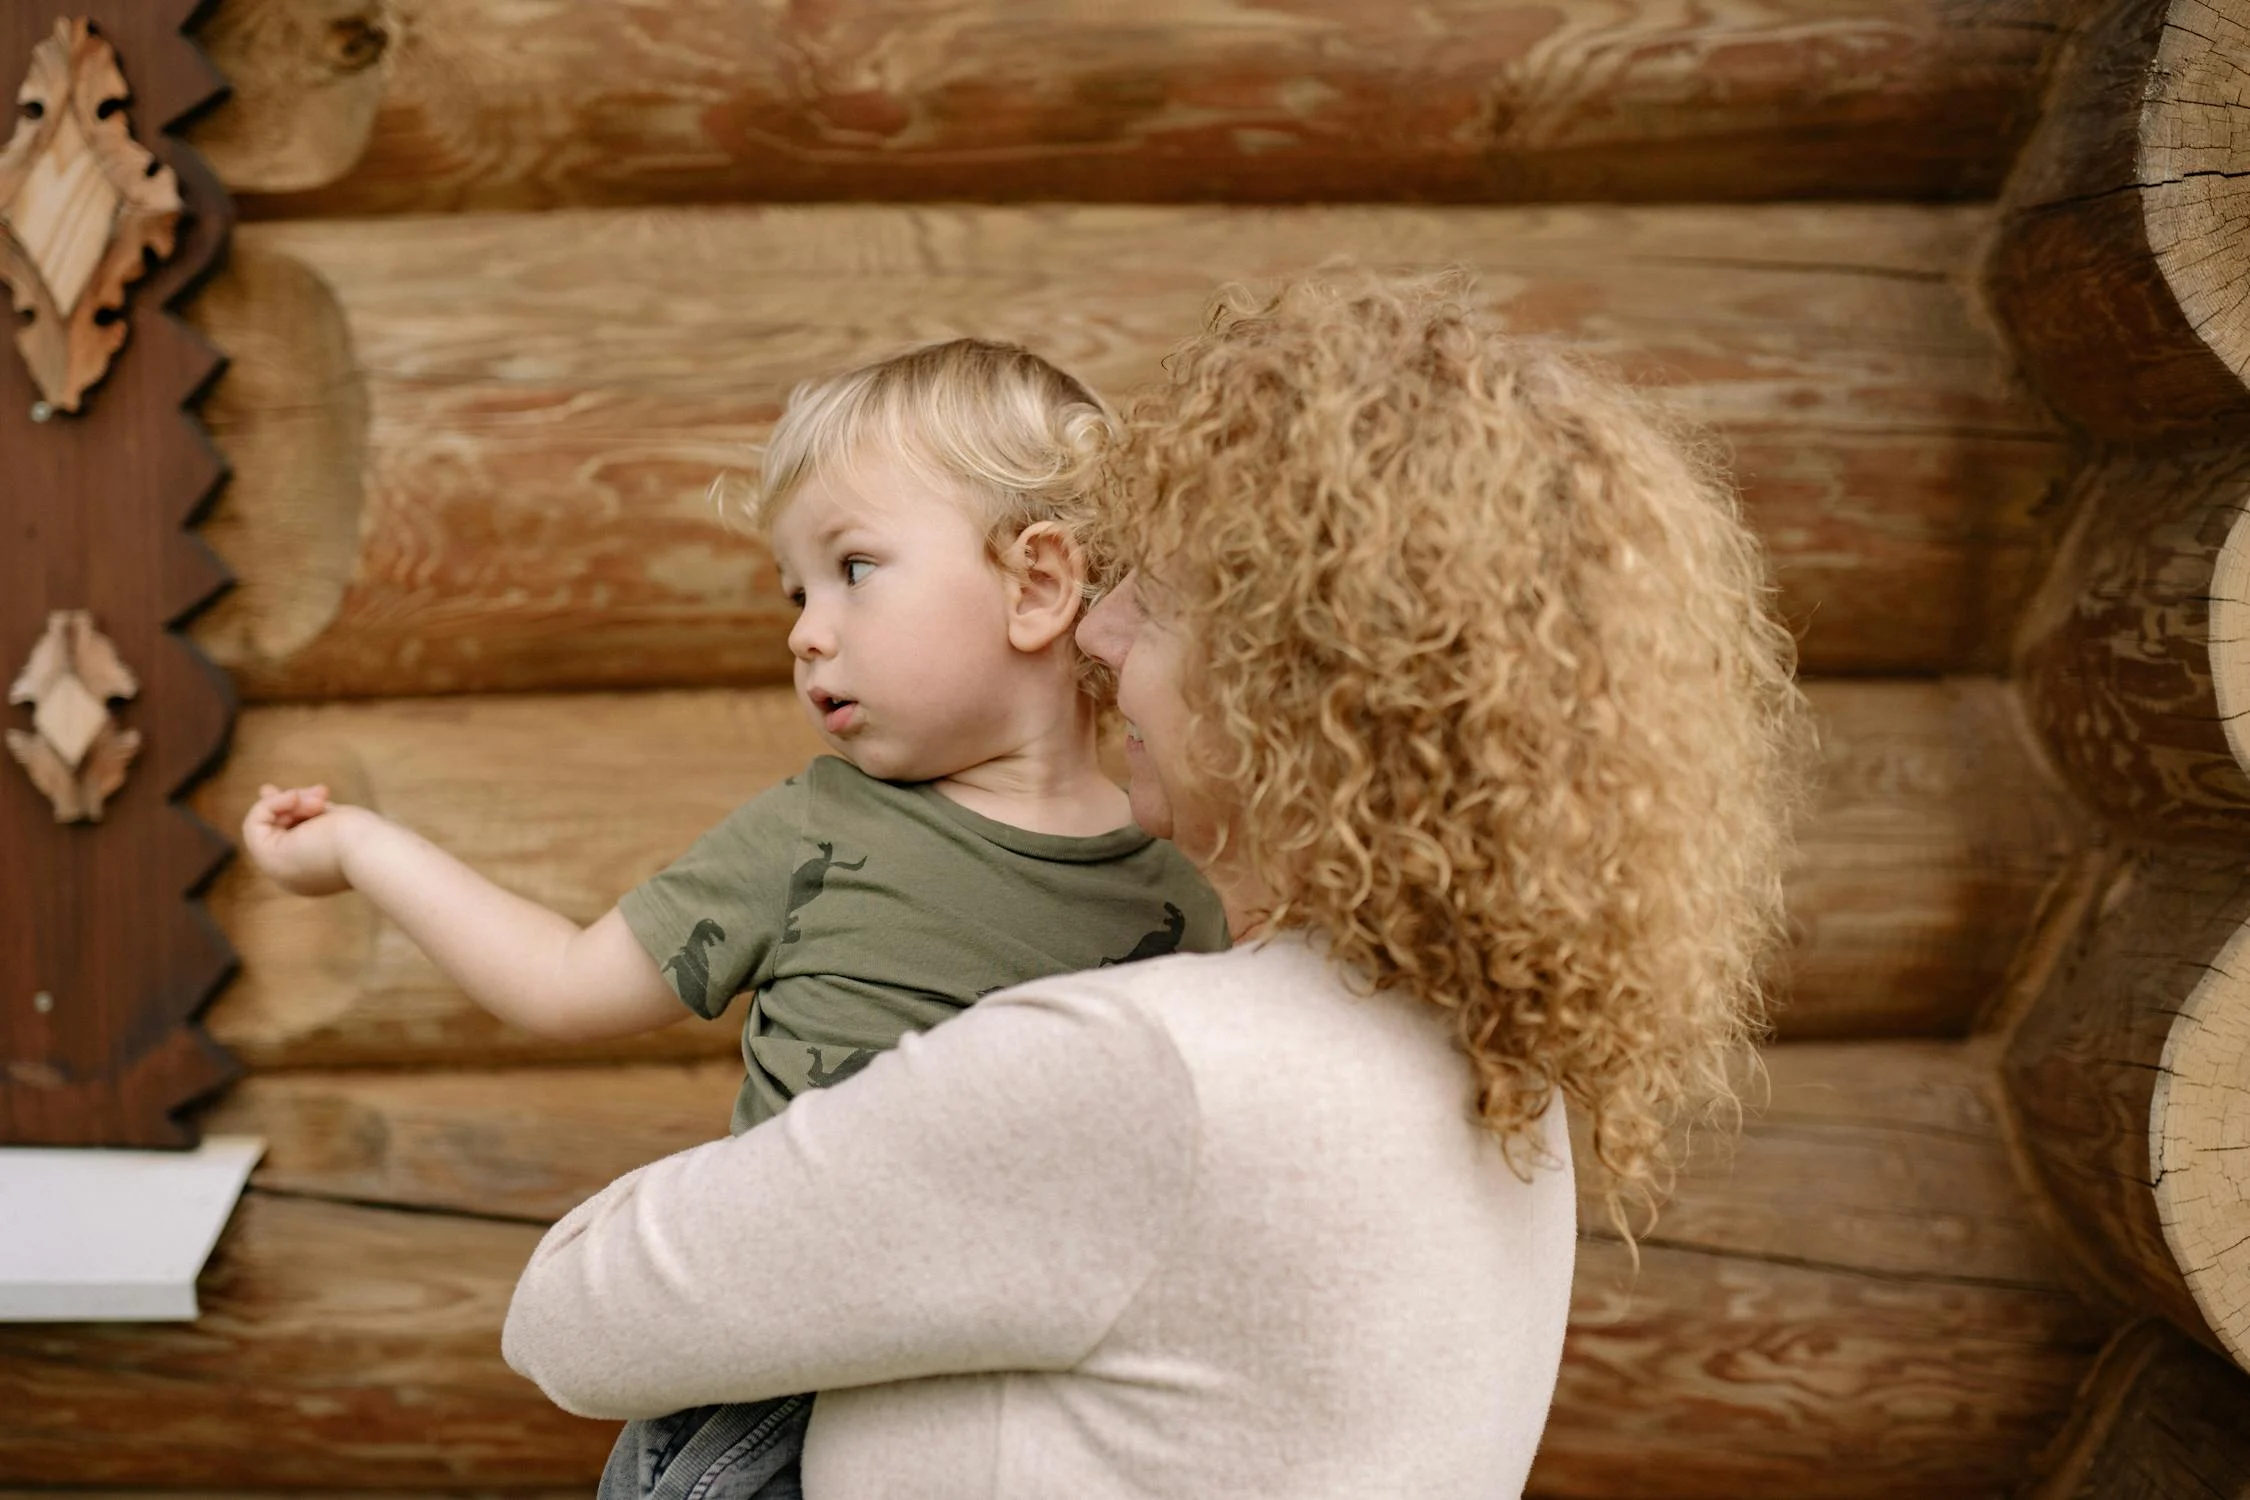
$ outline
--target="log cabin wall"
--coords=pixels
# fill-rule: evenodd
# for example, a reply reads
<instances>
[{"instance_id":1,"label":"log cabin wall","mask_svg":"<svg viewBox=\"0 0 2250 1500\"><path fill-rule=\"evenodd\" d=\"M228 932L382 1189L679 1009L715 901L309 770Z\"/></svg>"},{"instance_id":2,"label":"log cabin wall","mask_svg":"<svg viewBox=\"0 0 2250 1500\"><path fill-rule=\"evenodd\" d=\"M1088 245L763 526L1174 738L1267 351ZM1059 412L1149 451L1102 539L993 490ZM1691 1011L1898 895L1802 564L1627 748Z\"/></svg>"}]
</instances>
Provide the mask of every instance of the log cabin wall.
<instances>
[{"instance_id":1,"label":"log cabin wall","mask_svg":"<svg viewBox=\"0 0 2250 1500\"><path fill-rule=\"evenodd\" d=\"M2022 1108L2030 1018L2087 974L2088 933L2113 920L2134 804L2106 802L2038 690L2063 579L2095 553L2084 496L2110 472L1987 256L2023 220L2025 143L2059 128L2048 97L2115 24L2064 0L1559 0L1158 0L1123 11L1048 0L879 0L824 7L437 0L218 0L199 34L237 91L195 138L243 206L231 266L191 311L233 365L202 410L235 475L204 531L239 583L195 628L247 700L229 763L198 797L213 824L233 827L260 781L317 780L416 827L511 886L585 919L815 749L787 690L786 614L758 545L715 524L704 487L763 433L795 378L910 341L969 332L1021 339L1117 394L1148 374L1221 279L1275 277L1341 252L1378 265L1464 262L1518 326L1587 343L1716 427L1774 558L1823 734L1826 775L1790 887L1795 937L1766 1104L1731 1154L1695 1162L1634 1266L1589 1210L1567 1359L1534 1492L1588 1500L2010 1494L2053 1452L2092 1452L2090 1406L2059 1440L2104 1340L2149 1299L2073 1235ZM626 1044L563 1048L491 1023L359 899L291 899L235 865L211 896L244 969L206 1019L250 1073L207 1124L266 1134L272 1147L205 1280L197 1326L0 1328L0 1479L38 1489L587 1493L612 1429L562 1415L498 1361L500 1313L541 1226L623 1169L721 1132L737 1069L734 1026L688 1024ZM2232 792L2226 744L2203 732L2169 782ZM2112 1386L2155 1366L2111 1350Z\"/></svg>"}]
</instances>

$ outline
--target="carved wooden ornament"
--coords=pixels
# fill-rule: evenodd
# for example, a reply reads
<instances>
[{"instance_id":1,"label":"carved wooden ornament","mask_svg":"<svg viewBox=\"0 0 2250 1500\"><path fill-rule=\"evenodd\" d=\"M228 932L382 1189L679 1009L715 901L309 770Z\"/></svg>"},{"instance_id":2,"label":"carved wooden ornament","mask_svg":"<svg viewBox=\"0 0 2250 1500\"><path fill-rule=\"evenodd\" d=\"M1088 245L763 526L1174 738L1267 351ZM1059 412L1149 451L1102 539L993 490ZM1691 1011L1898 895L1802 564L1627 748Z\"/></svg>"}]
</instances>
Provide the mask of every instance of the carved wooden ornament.
<instances>
[{"instance_id":1,"label":"carved wooden ornament","mask_svg":"<svg viewBox=\"0 0 2250 1500\"><path fill-rule=\"evenodd\" d=\"M34 48L26 78L18 92L16 130L0 157L0 279L8 283L21 324L15 337L43 399L34 416L78 411L84 392L101 378L128 333L122 312L125 285L171 254L183 203L175 174L133 139L125 108L128 92L114 52L84 18L57 18L54 35Z\"/></svg>"},{"instance_id":2,"label":"carved wooden ornament","mask_svg":"<svg viewBox=\"0 0 2250 1500\"><path fill-rule=\"evenodd\" d=\"M142 744L139 732L119 727L108 709L110 700L135 697L139 684L85 611L51 612L47 629L9 691L9 703L33 707L33 731L7 730L7 747L52 805L57 822L100 821L105 801L122 786L128 766Z\"/></svg>"}]
</instances>

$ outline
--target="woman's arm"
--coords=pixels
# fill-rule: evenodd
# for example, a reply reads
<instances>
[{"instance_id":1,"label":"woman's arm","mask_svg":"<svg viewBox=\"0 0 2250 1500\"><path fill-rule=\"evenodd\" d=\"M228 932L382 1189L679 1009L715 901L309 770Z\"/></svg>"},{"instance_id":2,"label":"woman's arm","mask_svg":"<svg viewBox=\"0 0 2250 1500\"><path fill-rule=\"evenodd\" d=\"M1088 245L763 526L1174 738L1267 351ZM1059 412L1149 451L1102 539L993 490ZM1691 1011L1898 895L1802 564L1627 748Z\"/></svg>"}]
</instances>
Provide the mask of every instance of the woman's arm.
<instances>
[{"instance_id":1,"label":"woman's arm","mask_svg":"<svg viewBox=\"0 0 2250 1500\"><path fill-rule=\"evenodd\" d=\"M356 888L422 948L444 973L492 1015L541 1036L574 1041L637 1034L682 1018L683 1005L615 909L587 928L496 884L419 835L364 808L328 802L325 788L283 790L267 787L244 821L244 843L253 861L286 889L310 896Z\"/></svg>"},{"instance_id":2,"label":"woman's arm","mask_svg":"<svg viewBox=\"0 0 2250 1500\"><path fill-rule=\"evenodd\" d=\"M782 1116L740 1137L671 1156L616 1182L551 1229L519 1282L503 1336L507 1360L568 1410L598 1417L654 1416L696 1405L956 1373L1067 1368L1086 1357L1151 1274L1194 1186L1197 1128L1194 1091L1168 1036L1108 980L1075 975L1028 994L995 999L880 1058L846 1085L800 1096Z\"/></svg>"}]
</instances>

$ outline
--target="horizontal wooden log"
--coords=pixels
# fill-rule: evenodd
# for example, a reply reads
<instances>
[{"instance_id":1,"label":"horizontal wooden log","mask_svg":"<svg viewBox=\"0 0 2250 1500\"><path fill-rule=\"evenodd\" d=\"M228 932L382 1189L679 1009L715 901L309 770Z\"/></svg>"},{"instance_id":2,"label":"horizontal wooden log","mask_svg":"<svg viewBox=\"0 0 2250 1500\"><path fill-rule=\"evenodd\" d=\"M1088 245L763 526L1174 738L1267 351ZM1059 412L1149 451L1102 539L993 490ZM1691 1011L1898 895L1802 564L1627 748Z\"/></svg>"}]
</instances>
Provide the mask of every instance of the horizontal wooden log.
<instances>
[{"instance_id":1,"label":"horizontal wooden log","mask_svg":"<svg viewBox=\"0 0 2250 1500\"><path fill-rule=\"evenodd\" d=\"M2168 850L2121 859L2087 932L2008 1040L2003 1076L2031 1175L2050 1200L2066 1242L2104 1293L2126 1308L2163 1317L2250 1369L2250 926L2250 892L2236 851Z\"/></svg>"},{"instance_id":2,"label":"horizontal wooden log","mask_svg":"<svg viewBox=\"0 0 2250 1500\"><path fill-rule=\"evenodd\" d=\"M2016 1178L2001 1136L1989 1048L1980 1043L1787 1045L1768 1051L1769 1085L1737 1142L1692 1159L1673 1199L1640 1244L1640 1265L1600 1229L1599 1204L1582 1201L1580 1222L1592 1231L1580 1254L1568 1351L1530 1492L1549 1497L1984 1496L2006 1493L2062 1417L2103 1325L2066 1292L2048 1232Z\"/></svg>"},{"instance_id":3,"label":"horizontal wooden log","mask_svg":"<svg viewBox=\"0 0 2250 1500\"><path fill-rule=\"evenodd\" d=\"M421 830L499 882L588 921L745 798L796 769L820 749L788 690L557 698L458 699L263 709L245 715L228 762L198 794L197 808L217 827L235 827L261 782L321 783ZM1973 678L1949 683L1815 683L1812 698L1824 727L1827 768L1822 804L1805 831L1790 896L1796 938L1780 1025L1787 1036L1961 1034L1994 993L2043 893L2071 855L2070 822L2025 754L2004 687ZM464 999L403 936L355 894L317 901L291 897L238 861L215 884L211 908L243 959L242 971L206 1016L212 1034L252 1068L528 1062L593 1057L713 1056L733 1052L733 1026L692 1021L631 1042L563 1047L499 1025Z\"/></svg>"},{"instance_id":4,"label":"horizontal wooden log","mask_svg":"<svg viewBox=\"0 0 2250 1500\"><path fill-rule=\"evenodd\" d=\"M534 1226L299 1200L252 1192L239 1205L198 1285L202 1317L192 1325L30 1324L0 1326L0 1472L19 1483L156 1486L186 1483L222 1491L272 1487L431 1488L592 1486L617 1427L565 1415L500 1361L498 1335L512 1287L542 1231Z\"/></svg>"},{"instance_id":5,"label":"horizontal wooden log","mask_svg":"<svg viewBox=\"0 0 2250 1500\"><path fill-rule=\"evenodd\" d=\"M847 8L745 7L722 0L677 0L663 6L516 6L500 0L224 0L200 33L235 92L192 136L254 213L289 216L729 199L1445 200L1970 197L1990 195L2034 115L2041 74L2056 37L2060 0L1759 0L1686 9L1657 3L1534 5L1453 0L1408 9L1369 0L1314 6L1208 0L1113 8L1040 0L896 0Z\"/></svg>"},{"instance_id":6,"label":"horizontal wooden log","mask_svg":"<svg viewBox=\"0 0 2250 1500\"><path fill-rule=\"evenodd\" d=\"M2123 839L2238 847L2250 828L2250 717L2250 529L2250 441L2197 447L2179 443L2114 448L2099 455L2071 485L2074 516L2055 563L2022 624L2019 673L2029 716L2073 790Z\"/></svg>"},{"instance_id":7,"label":"horizontal wooden log","mask_svg":"<svg viewBox=\"0 0 2250 1500\"><path fill-rule=\"evenodd\" d=\"M1860 1273L2055 1291L2064 1269L2016 1182L2000 1134L1993 1051L1981 1042L1795 1043L1767 1049L1765 1077L1750 1088L1743 1133L1722 1145L1700 1144L1643 1245L1709 1256L1786 1256L1795 1264L1850 1268ZM740 1064L704 1061L560 1068L308 1071L252 1074L210 1111L207 1130L261 1134L269 1143L251 1184L270 1193L548 1223L615 1178L651 1160L725 1136ZM1589 1190L1579 1208L1588 1233L1608 1238L1606 1205Z\"/></svg>"},{"instance_id":8,"label":"horizontal wooden log","mask_svg":"<svg viewBox=\"0 0 2250 1500\"><path fill-rule=\"evenodd\" d=\"M2242 59L2250 53L2250 0L2099 0L2089 24L2064 50L2049 107L2008 184L1990 264L1993 300L2039 390L2071 421L2112 440L2208 430L2215 422L2250 426L2250 204L2250 104L2241 85Z\"/></svg>"},{"instance_id":9,"label":"horizontal wooden log","mask_svg":"<svg viewBox=\"0 0 2250 1500\"><path fill-rule=\"evenodd\" d=\"M1787 891L1792 943L1783 971L1779 1033L1787 1038L1961 1035L1997 1000L2047 891L2063 877L2078 845L2078 820L2031 749L2010 690L1990 679L1958 679L1942 683L1808 683L1822 744L1818 797L1803 825Z\"/></svg>"},{"instance_id":10,"label":"horizontal wooden log","mask_svg":"<svg viewBox=\"0 0 2250 1500\"><path fill-rule=\"evenodd\" d=\"M1974 1045L1861 1044L1774 1049L1769 1100L1732 1152L1693 1162L1634 1270L1622 1248L1596 1233L1583 1245L1565 1367L1533 1490L1558 1497L1973 1496L2003 1491L2059 1423L2104 1330L2070 1295L2012 1174L1990 1100L1990 1058ZM144 1483L182 1473L179 1453L210 1454L198 1480L215 1484L538 1484L591 1476L596 1459L579 1423L528 1407L496 1425L517 1388L496 1360L498 1317L515 1270L500 1247L527 1253L532 1229L435 1212L387 1213L376 1202L547 1217L624 1166L703 1139L723 1125L723 1070L658 1067L427 1076L373 1073L252 1078L226 1107L229 1124L261 1128L273 1142L259 1182L205 1283L206 1321L193 1330L0 1329L0 1392L11 1399L0 1464L20 1479ZM95 1409L134 1414L92 1438L71 1426ZM310 1400L311 1421L275 1415Z\"/></svg>"},{"instance_id":11,"label":"horizontal wooden log","mask_svg":"<svg viewBox=\"0 0 2250 1500\"><path fill-rule=\"evenodd\" d=\"M1577 1268L1570 1342L1528 1493L1569 1500L1734 1500L1763 1494L1821 1500L1998 1496L2008 1493L2029 1459L2060 1423L2080 1373L2099 1342L2100 1327L2065 1293L1891 1278L1769 1260L1715 1258L1657 1247L1642 1250L1637 1273L1622 1245L1585 1245Z\"/></svg>"},{"instance_id":12,"label":"horizontal wooden log","mask_svg":"<svg viewBox=\"0 0 2250 1500\"><path fill-rule=\"evenodd\" d=\"M1973 209L1781 206L1733 209L707 209L250 226L236 271L243 284L198 301L200 325L237 363L211 400L215 436L238 468L208 531L241 582L232 608L198 625L199 638L252 699L735 684L786 679L788 613L761 545L719 527L704 494L716 472L747 465L791 384L809 374L913 342L969 332L1023 340L1118 394L1152 375L1222 280L1278 278L1336 254L1383 266L1466 264L1514 324L1603 354L1718 429L1773 558L1809 671L1867 673L1994 669L2048 549L2040 508L2063 463L2056 431L2012 388L1998 348L1972 316L1965 279L1985 214ZM298 294L325 286L334 309L309 316Z\"/></svg>"},{"instance_id":13,"label":"horizontal wooden log","mask_svg":"<svg viewBox=\"0 0 2250 1500\"><path fill-rule=\"evenodd\" d=\"M2183 1496L2238 1496L2250 1493L2250 1379L2157 1321L2133 1324L2113 1339L2087 1380L2048 1472L2027 1494L2030 1500L2170 1500Z\"/></svg>"}]
</instances>

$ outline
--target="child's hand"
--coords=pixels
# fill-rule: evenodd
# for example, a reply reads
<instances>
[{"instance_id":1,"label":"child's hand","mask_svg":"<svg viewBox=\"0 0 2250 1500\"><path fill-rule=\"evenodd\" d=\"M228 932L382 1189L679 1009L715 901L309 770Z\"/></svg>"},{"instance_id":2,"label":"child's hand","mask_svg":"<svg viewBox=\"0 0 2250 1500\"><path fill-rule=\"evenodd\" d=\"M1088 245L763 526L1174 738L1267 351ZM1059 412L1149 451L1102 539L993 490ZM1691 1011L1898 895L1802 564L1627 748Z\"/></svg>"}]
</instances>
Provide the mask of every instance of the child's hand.
<instances>
[{"instance_id":1,"label":"child's hand","mask_svg":"<svg viewBox=\"0 0 2250 1500\"><path fill-rule=\"evenodd\" d=\"M334 894L350 887L342 866L342 847L349 821L344 815L358 810L330 804L326 786L283 790L270 784L262 786L260 798L244 818L243 843L252 861L275 882L295 894L313 896Z\"/></svg>"}]
</instances>

